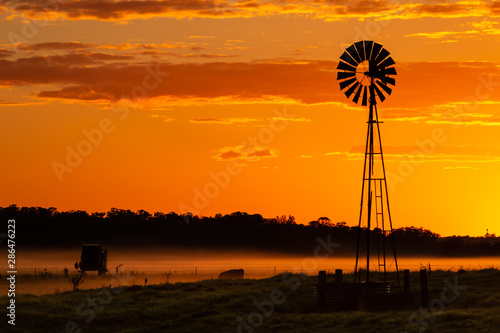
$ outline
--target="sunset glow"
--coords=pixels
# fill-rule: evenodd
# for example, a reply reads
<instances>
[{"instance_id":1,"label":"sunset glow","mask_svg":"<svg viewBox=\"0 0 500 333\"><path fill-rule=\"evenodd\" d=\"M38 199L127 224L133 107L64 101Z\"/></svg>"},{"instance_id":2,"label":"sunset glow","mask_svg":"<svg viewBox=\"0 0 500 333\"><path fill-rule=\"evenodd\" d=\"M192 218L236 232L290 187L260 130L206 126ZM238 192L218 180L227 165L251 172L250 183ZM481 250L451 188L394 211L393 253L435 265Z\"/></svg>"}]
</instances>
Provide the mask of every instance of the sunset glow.
<instances>
[{"instance_id":1,"label":"sunset glow","mask_svg":"<svg viewBox=\"0 0 500 333\"><path fill-rule=\"evenodd\" d=\"M427 1L267 0L119 1L68 0L35 2L0 0L2 23L0 42L0 149L2 153L0 205L56 207L60 210L108 211L112 207L127 209L212 215L239 211L271 217L284 214L295 216L298 224L324 217L357 225L368 110L349 101L339 89L336 66L344 48L361 39L375 40L391 52L398 73L392 95L378 105L394 227L421 226L443 235L484 235L487 231L499 234L500 142L500 1Z\"/></svg>"}]
</instances>

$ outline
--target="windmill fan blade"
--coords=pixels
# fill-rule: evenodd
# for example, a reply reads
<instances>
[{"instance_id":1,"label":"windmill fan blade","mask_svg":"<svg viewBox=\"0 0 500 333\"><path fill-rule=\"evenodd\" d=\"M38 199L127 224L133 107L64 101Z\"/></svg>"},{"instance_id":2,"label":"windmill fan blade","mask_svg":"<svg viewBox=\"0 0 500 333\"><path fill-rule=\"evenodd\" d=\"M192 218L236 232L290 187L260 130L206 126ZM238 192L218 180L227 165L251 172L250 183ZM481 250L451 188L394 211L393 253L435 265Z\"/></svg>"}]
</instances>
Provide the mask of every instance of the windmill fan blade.
<instances>
[{"instance_id":1,"label":"windmill fan blade","mask_svg":"<svg viewBox=\"0 0 500 333\"><path fill-rule=\"evenodd\" d=\"M379 53L382 48L382 45L378 43L374 43L372 51L372 58L376 58L377 57Z\"/></svg>"},{"instance_id":2,"label":"windmill fan blade","mask_svg":"<svg viewBox=\"0 0 500 333\"><path fill-rule=\"evenodd\" d=\"M395 86L395 80L394 78L386 77L384 78L384 82L392 85Z\"/></svg>"},{"instance_id":3,"label":"windmill fan blade","mask_svg":"<svg viewBox=\"0 0 500 333\"><path fill-rule=\"evenodd\" d=\"M383 102L385 99L385 97L378 87L375 85L371 85L371 86L378 96L381 102Z\"/></svg>"},{"instance_id":4,"label":"windmill fan blade","mask_svg":"<svg viewBox=\"0 0 500 333\"><path fill-rule=\"evenodd\" d=\"M384 83L380 81L376 81L376 84L379 86L389 95L392 93L392 89L390 88Z\"/></svg>"},{"instance_id":5,"label":"windmill fan blade","mask_svg":"<svg viewBox=\"0 0 500 333\"><path fill-rule=\"evenodd\" d=\"M352 44L346 48L340 57L336 70L340 88L343 93L356 104L364 106L371 105L385 101L392 92L396 83L395 76L397 74L395 66L396 64L389 51L384 48L382 44L369 40L361 40Z\"/></svg>"},{"instance_id":6,"label":"windmill fan blade","mask_svg":"<svg viewBox=\"0 0 500 333\"><path fill-rule=\"evenodd\" d=\"M340 86L341 90L345 89L347 87L352 84L352 83L356 81L356 80L355 76L354 78L341 82L340 81Z\"/></svg>"},{"instance_id":7,"label":"windmill fan blade","mask_svg":"<svg viewBox=\"0 0 500 333\"><path fill-rule=\"evenodd\" d=\"M363 88L362 84L361 86L360 84L359 87L353 99L353 102L357 104L359 100L361 92Z\"/></svg>"},{"instance_id":8,"label":"windmill fan blade","mask_svg":"<svg viewBox=\"0 0 500 333\"><path fill-rule=\"evenodd\" d=\"M337 79L338 80L354 77L357 74L354 72L338 72Z\"/></svg>"},{"instance_id":9,"label":"windmill fan blade","mask_svg":"<svg viewBox=\"0 0 500 333\"><path fill-rule=\"evenodd\" d=\"M373 60L369 60L368 63L368 69L369 71L373 71L375 70L376 72L377 68L376 64Z\"/></svg>"},{"instance_id":10,"label":"windmill fan blade","mask_svg":"<svg viewBox=\"0 0 500 333\"><path fill-rule=\"evenodd\" d=\"M350 71L354 72L356 69L356 68L352 66L341 61L339 61L339 65L338 63L337 69Z\"/></svg>"},{"instance_id":11,"label":"windmill fan blade","mask_svg":"<svg viewBox=\"0 0 500 333\"><path fill-rule=\"evenodd\" d=\"M385 74L388 75L397 75L396 69L392 67L393 68L388 68L385 70Z\"/></svg>"},{"instance_id":12,"label":"windmill fan blade","mask_svg":"<svg viewBox=\"0 0 500 333\"><path fill-rule=\"evenodd\" d=\"M360 58L356 49L354 46L355 45L352 45L346 49L346 53L347 51L355 61L359 63L359 62L363 61Z\"/></svg>"},{"instance_id":13,"label":"windmill fan blade","mask_svg":"<svg viewBox=\"0 0 500 333\"><path fill-rule=\"evenodd\" d=\"M345 93L346 97L349 98L355 90L359 84L359 82L357 82L349 88Z\"/></svg>"},{"instance_id":14,"label":"windmill fan blade","mask_svg":"<svg viewBox=\"0 0 500 333\"><path fill-rule=\"evenodd\" d=\"M382 49L376 58L371 60L375 60L376 63L379 63L391 54L385 49Z\"/></svg>"},{"instance_id":15,"label":"windmill fan blade","mask_svg":"<svg viewBox=\"0 0 500 333\"><path fill-rule=\"evenodd\" d=\"M395 64L394 59L393 61L392 57L389 57L387 58L378 65L379 68L385 68L391 66Z\"/></svg>"},{"instance_id":16,"label":"windmill fan blade","mask_svg":"<svg viewBox=\"0 0 500 333\"><path fill-rule=\"evenodd\" d=\"M364 46L363 41L359 41L359 42L354 43L354 45L356 48L358 52L359 57L360 55L360 60L362 61L366 60L364 49Z\"/></svg>"},{"instance_id":17,"label":"windmill fan blade","mask_svg":"<svg viewBox=\"0 0 500 333\"><path fill-rule=\"evenodd\" d=\"M357 62L352 59L350 55L346 52L345 52L341 55L340 59L351 65L355 67L357 67Z\"/></svg>"},{"instance_id":18,"label":"windmill fan blade","mask_svg":"<svg viewBox=\"0 0 500 333\"><path fill-rule=\"evenodd\" d=\"M372 59L371 56L372 49L373 45L373 41L364 41L365 47L365 51L366 59L368 60Z\"/></svg>"}]
</instances>

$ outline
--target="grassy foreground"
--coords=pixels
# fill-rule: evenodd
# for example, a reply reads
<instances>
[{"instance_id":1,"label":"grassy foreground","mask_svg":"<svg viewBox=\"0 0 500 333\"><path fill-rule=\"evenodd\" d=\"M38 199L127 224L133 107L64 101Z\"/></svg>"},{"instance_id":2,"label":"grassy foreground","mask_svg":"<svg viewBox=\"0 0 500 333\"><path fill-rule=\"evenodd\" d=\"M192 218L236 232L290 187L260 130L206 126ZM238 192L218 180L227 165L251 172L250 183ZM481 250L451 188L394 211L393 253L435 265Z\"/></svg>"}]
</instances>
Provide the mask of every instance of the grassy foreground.
<instances>
[{"instance_id":1,"label":"grassy foreground","mask_svg":"<svg viewBox=\"0 0 500 333\"><path fill-rule=\"evenodd\" d=\"M112 287L39 296L27 295L16 295L16 329L9 325L7 331L20 332L234 332L422 332L494 332L500 332L500 272L495 269L456 272L442 271L433 271L429 278L430 298L433 310L419 310L419 287L418 272L411 272L412 288L415 293L415 311L368 313L358 311L331 313L317 313L312 290L317 281L316 277L308 277L287 273L263 280L207 280L199 282L140 286L132 286L111 276L107 278ZM344 275L345 281L352 281L352 275ZM1 296L1 303L6 305L7 297ZM4 313L1 325L5 327L6 321Z\"/></svg>"}]
</instances>

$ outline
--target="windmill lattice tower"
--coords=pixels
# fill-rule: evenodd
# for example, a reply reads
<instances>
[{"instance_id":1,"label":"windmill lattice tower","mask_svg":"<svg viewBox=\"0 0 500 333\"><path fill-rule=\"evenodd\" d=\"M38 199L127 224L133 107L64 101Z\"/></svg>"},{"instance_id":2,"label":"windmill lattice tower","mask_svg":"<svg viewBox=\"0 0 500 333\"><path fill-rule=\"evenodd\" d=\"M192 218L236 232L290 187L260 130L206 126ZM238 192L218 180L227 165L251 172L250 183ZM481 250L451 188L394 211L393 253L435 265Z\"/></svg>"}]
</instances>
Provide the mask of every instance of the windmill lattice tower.
<instances>
[{"instance_id":1,"label":"windmill lattice tower","mask_svg":"<svg viewBox=\"0 0 500 333\"><path fill-rule=\"evenodd\" d=\"M390 95L392 90L388 85L395 86L395 80L392 76L396 75L395 63L390 54L381 44L370 41L360 41L349 46L341 56L338 66L337 80L340 80L340 89L344 91L345 95L355 103L361 102L361 106L369 106L368 126L364 159L364 166L357 240L356 260L354 282L361 282L361 262L360 255L365 245L366 259L366 280L368 291L370 287L370 274L371 252L376 252L376 263L379 282L387 282L387 269L386 250L392 247L397 278L399 287L399 275L389 202L385 169L380 131L377 109L377 100L382 103L386 98L384 93ZM388 238L392 239L392 244L387 244ZM361 240L364 232L367 240Z\"/></svg>"}]
</instances>

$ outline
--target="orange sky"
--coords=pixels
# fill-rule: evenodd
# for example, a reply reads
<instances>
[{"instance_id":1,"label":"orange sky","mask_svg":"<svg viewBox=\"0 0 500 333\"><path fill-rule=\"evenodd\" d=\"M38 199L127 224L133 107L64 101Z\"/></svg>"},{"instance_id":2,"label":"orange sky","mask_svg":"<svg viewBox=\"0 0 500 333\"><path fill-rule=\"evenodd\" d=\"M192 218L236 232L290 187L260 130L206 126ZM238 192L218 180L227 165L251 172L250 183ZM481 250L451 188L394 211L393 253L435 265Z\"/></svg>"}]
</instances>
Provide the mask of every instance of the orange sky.
<instances>
[{"instance_id":1,"label":"orange sky","mask_svg":"<svg viewBox=\"0 0 500 333\"><path fill-rule=\"evenodd\" d=\"M393 93L379 108L389 182L394 227L417 225L445 235L482 235L487 231L499 233L500 140L500 1L418 1L412 2L327 0L267 1L143 1L45 0L43 6L30 1L0 0L2 23L0 39L0 154L1 205L56 207L60 210L108 211L111 207L136 210L186 212L204 215L244 211L269 217L291 213L302 224L323 216L357 225L367 117L367 109L356 105L341 93L336 78L337 60L347 46L361 39L376 40L392 53L398 73Z\"/></svg>"}]
</instances>

